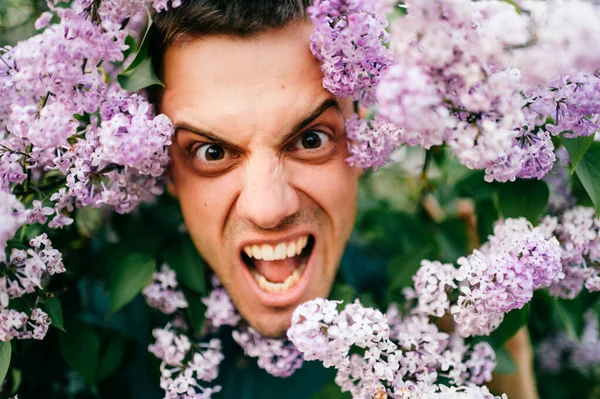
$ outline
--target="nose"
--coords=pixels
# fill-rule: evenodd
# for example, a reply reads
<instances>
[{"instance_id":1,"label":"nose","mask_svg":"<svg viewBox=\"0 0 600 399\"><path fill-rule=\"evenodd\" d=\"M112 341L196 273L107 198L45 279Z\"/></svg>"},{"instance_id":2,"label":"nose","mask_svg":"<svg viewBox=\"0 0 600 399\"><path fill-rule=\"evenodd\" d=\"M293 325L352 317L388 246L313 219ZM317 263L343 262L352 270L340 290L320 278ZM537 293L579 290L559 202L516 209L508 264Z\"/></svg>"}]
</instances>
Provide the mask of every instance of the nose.
<instances>
[{"instance_id":1,"label":"nose","mask_svg":"<svg viewBox=\"0 0 600 399\"><path fill-rule=\"evenodd\" d=\"M288 217L294 214L299 210L300 202L297 192L290 184L289 177L282 162L276 154L261 153L253 156L246 162L244 174L244 184L237 203L237 209L239 216L251 222L258 227L264 229L272 229L278 226Z\"/></svg>"}]
</instances>

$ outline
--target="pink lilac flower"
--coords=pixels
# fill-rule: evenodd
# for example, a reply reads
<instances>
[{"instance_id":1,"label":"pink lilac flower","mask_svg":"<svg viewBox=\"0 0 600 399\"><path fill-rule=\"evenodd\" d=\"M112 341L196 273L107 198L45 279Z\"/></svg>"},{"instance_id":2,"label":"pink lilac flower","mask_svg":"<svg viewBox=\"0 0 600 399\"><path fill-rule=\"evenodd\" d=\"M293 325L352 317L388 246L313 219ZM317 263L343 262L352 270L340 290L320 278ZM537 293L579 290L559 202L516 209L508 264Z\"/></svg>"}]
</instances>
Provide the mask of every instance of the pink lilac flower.
<instances>
[{"instance_id":1,"label":"pink lilac flower","mask_svg":"<svg viewBox=\"0 0 600 399\"><path fill-rule=\"evenodd\" d=\"M386 30L387 22L385 18L375 12L374 2L365 0L316 0L307 10L313 23L313 30L310 47L312 52L321 63L321 68L324 74L323 86L332 93L341 98L350 96L355 100L359 100L366 105L371 104L374 100L374 90L378 84L381 77L393 62L391 55L384 45L388 40L388 34Z\"/></svg>"},{"instance_id":2,"label":"pink lilac flower","mask_svg":"<svg viewBox=\"0 0 600 399\"><path fill-rule=\"evenodd\" d=\"M281 339L271 339L263 337L255 330L251 326L232 331L232 336L235 342L243 348L246 355L257 359L258 366L266 371L270 374L279 377L288 377L301 367L304 360L302 355L294 345Z\"/></svg>"},{"instance_id":3,"label":"pink lilac flower","mask_svg":"<svg viewBox=\"0 0 600 399\"><path fill-rule=\"evenodd\" d=\"M547 287L562 276L561 248L555 237L546 238L545 231L541 228L533 228L531 224L523 218L509 219L495 226L494 233L480 251L476 250L471 255L458 259L459 268L454 278L461 282L459 288L460 294L455 304L450 307L456 324L457 331L463 336L486 335L497 328L502 321L504 313L523 307L532 298L534 290Z\"/></svg>"},{"instance_id":4,"label":"pink lilac flower","mask_svg":"<svg viewBox=\"0 0 600 399\"><path fill-rule=\"evenodd\" d=\"M346 132L349 142L349 149L352 155L347 160L350 165L355 165L364 169L369 168L375 169L386 164L392 153L403 141L402 132L394 125L381 118L376 116L374 120L369 120L359 119L358 115L354 114L346 121Z\"/></svg>"},{"instance_id":5,"label":"pink lilac flower","mask_svg":"<svg viewBox=\"0 0 600 399\"><path fill-rule=\"evenodd\" d=\"M443 333L424 314L412 314L402 318L395 307L387 310L392 324L388 324L386 316L376 310L364 307L357 301L338 313L339 302L316 299L299 306L294 312L288 336L304 355L306 359L320 360L327 367L334 366L337 370L335 381L343 390L351 393L353 397L371 397L386 395L391 398L414 397L445 397L441 392L461 392L473 388L473 393L479 390L473 384L488 381L496 362L494 352L487 343L481 343L472 348L467 347L460 336ZM437 385L438 376L444 376L459 387ZM493 398L484 394L485 390L481 390L482 397Z\"/></svg>"},{"instance_id":6,"label":"pink lilac flower","mask_svg":"<svg viewBox=\"0 0 600 399\"><path fill-rule=\"evenodd\" d=\"M207 307L206 313L206 317L214 327L218 327L226 325L233 326L237 325L241 319L225 289L221 287L215 287L211 292L207 298L203 298L202 301Z\"/></svg>"},{"instance_id":7,"label":"pink lilac flower","mask_svg":"<svg viewBox=\"0 0 600 399\"><path fill-rule=\"evenodd\" d=\"M600 261L600 221L595 217L595 209L579 206L567 210L558 217L545 217L544 222L546 234L552 234L557 237L561 245L562 275L556 277L550 287L550 293L555 296L568 299L572 299L580 293L584 286L591 291L600 291L599 279Z\"/></svg>"},{"instance_id":8,"label":"pink lilac flower","mask_svg":"<svg viewBox=\"0 0 600 399\"><path fill-rule=\"evenodd\" d=\"M175 272L164 263L158 272L153 273L152 283L145 287L142 293L148 305L161 311L166 314L171 314L175 312L179 309L187 308L188 304L183 294L179 288L176 278Z\"/></svg>"}]
</instances>

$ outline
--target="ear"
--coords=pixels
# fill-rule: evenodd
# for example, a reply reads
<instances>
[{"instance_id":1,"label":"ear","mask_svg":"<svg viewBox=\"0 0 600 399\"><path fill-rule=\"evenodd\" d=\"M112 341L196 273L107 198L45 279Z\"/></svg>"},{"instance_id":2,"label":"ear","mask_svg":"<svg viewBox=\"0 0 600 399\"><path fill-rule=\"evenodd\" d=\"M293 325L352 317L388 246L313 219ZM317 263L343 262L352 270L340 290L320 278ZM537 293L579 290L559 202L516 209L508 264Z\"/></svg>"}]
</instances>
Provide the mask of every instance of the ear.
<instances>
[{"instance_id":1,"label":"ear","mask_svg":"<svg viewBox=\"0 0 600 399\"><path fill-rule=\"evenodd\" d=\"M167 190L169 194L175 198L178 198L178 194L176 186L174 182L170 179L167 185Z\"/></svg>"}]
</instances>

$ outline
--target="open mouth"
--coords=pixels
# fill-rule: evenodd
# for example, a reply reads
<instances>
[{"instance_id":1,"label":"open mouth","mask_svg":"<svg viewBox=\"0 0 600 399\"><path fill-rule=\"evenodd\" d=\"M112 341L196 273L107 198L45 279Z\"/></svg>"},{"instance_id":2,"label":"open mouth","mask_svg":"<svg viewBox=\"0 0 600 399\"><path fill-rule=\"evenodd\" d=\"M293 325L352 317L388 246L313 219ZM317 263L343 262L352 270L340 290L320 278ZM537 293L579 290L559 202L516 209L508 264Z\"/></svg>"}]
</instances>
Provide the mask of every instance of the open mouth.
<instances>
[{"instance_id":1,"label":"open mouth","mask_svg":"<svg viewBox=\"0 0 600 399\"><path fill-rule=\"evenodd\" d=\"M304 235L294 239L279 243L275 245L265 244L257 244L245 246L242 252L242 259L260 288L262 290L269 293L280 293L285 292L296 285L301 281L307 266L308 261L314 247L315 240L312 235Z\"/></svg>"}]
</instances>

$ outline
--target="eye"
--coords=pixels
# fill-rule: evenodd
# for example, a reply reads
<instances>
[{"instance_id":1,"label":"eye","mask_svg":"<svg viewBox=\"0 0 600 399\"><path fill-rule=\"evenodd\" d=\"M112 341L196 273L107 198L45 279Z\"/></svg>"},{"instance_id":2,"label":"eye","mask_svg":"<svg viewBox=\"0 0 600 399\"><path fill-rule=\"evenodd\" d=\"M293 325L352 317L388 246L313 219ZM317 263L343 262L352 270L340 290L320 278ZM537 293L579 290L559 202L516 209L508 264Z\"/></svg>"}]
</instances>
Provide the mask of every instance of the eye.
<instances>
[{"instance_id":1,"label":"eye","mask_svg":"<svg viewBox=\"0 0 600 399\"><path fill-rule=\"evenodd\" d=\"M322 132L318 131L307 131L299 138L295 146L298 149L307 149L312 150L317 149L323 146L328 143L330 139L328 135Z\"/></svg>"},{"instance_id":2,"label":"eye","mask_svg":"<svg viewBox=\"0 0 600 399\"><path fill-rule=\"evenodd\" d=\"M214 162L222 160L229 154L222 145L210 143L207 143L197 148L195 155L199 160L209 162Z\"/></svg>"}]
</instances>

